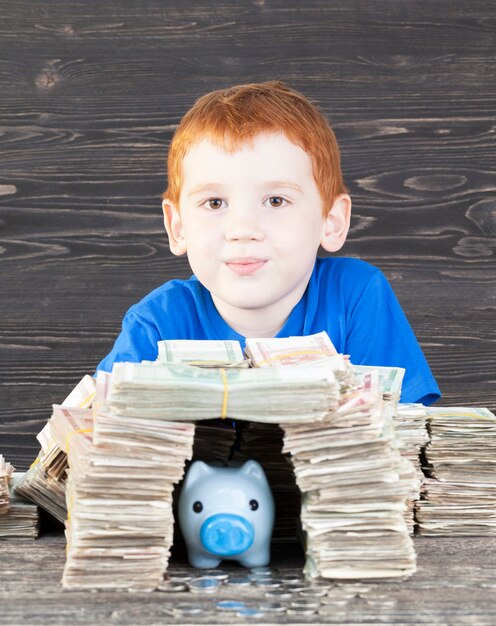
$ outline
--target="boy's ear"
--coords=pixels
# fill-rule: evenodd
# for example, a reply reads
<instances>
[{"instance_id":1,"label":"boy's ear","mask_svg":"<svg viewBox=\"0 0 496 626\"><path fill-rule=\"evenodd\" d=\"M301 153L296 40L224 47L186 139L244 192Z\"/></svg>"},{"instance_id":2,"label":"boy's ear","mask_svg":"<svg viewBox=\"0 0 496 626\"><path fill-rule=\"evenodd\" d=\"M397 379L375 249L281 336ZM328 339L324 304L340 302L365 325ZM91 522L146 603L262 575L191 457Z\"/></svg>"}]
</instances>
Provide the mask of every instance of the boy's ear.
<instances>
[{"instance_id":1,"label":"boy's ear","mask_svg":"<svg viewBox=\"0 0 496 626\"><path fill-rule=\"evenodd\" d=\"M351 197L347 194L339 194L334 201L326 216L325 220L321 245L324 249L330 252L336 252L344 245L350 225L351 211Z\"/></svg>"},{"instance_id":2,"label":"boy's ear","mask_svg":"<svg viewBox=\"0 0 496 626\"><path fill-rule=\"evenodd\" d=\"M186 253L186 243L183 232L181 216L177 206L168 199L166 198L162 201L162 205L164 216L164 223L169 239L169 246L172 253L176 255L182 255Z\"/></svg>"}]
</instances>

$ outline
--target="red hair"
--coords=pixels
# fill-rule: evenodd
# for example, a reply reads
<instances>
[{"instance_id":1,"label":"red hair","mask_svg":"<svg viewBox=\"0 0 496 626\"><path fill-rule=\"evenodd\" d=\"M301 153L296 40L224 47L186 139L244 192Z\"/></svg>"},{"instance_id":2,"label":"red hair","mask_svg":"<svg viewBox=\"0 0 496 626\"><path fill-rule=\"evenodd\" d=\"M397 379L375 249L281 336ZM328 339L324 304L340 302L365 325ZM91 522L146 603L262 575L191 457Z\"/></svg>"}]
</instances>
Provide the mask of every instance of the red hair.
<instances>
[{"instance_id":1,"label":"red hair","mask_svg":"<svg viewBox=\"0 0 496 626\"><path fill-rule=\"evenodd\" d=\"M283 132L289 140L303 149L311 158L314 177L322 199L325 215L337 196L347 191L342 178L339 149L334 133L323 114L302 94L288 87L278 79L259 83L244 84L210 92L199 98L184 116L174 134L168 153L168 186L163 196L178 206L182 179L182 162L189 148L203 138L208 138L215 144L232 153L246 143L251 143L254 137L263 132Z\"/></svg>"}]
</instances>

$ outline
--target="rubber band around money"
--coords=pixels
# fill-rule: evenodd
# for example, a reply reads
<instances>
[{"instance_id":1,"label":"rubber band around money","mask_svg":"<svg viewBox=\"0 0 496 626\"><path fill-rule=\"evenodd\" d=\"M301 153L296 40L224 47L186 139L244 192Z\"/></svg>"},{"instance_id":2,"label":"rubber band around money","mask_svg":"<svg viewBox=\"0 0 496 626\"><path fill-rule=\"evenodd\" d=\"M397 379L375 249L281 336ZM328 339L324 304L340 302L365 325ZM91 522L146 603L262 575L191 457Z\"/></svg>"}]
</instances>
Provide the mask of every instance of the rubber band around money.
<instances>
[{"instance_id":1,"label":"rubber band around money","mask_svg":"<svg viewBox=\"0 0 496 626\"><path fill-rule=\"evenodd\" d=\"M92 428L88 429L76 429L69 432L66 437L66 442L65 449L67 455L69 453L69 449L70 439L74 434L81 434L93 432Z\"/></svg>"},{"instance_id":2,"label":"rubber band around money","mask_svg":"<svg viewBox=\"0 0 496 626\"><path fill-rule=\"evenodd\" d=\"M221 368L220 371L222 379L224 391L222 404L221 417L224 420L227 416L228 390L228 384L226 372L224 368Z\"/></svg>"},{"instance_id":3,"label":"rubber band around money","mask_svg":"<svg viewBox=\"0 0 496 626\"><path fill-rule=\"evenodd\" d=\"M35 467L40 461L40 456L38 456L32 464L31 464L29 469L31 469Z\"/></svg>"},{"instance_id":4,"label":"rubber band around money","mask_svg":"<svg viewBox=\"0 0 496 626\"><path fill-rule=\"evenodd\" d=\"M96 391L94 391L88 396L87 396L79 406L79 408L90 408L93 400L94 399L96 395Z\"/></svg>"}]
</instances>

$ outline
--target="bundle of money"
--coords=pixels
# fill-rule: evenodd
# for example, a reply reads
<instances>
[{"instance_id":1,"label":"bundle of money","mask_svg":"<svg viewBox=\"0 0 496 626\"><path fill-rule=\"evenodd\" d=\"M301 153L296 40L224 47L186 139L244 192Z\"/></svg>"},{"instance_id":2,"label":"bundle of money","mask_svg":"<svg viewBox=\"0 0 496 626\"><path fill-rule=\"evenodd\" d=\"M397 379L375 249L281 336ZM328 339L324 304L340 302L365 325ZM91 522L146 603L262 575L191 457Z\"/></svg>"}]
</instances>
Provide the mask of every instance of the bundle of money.
<instances>
[{"instance_id":1,"label":"bundle of money","mask_svg":"<svg viewBox=\"0 0 496 626\"><path fill-rule=\"evenodd\" d=\"M353 375L361 382L364 376L372 371L376 371L379 378L379 384L384 401L389 404L395 409L400 400L403 380L405 372L404 368L394 367L383 367L352 364Z\"/></svg>"},{"instance_id":2,"label":"bundle of money","mask_svg":"<svg viewBox=\"0 0 496 626\"><path fill-rule=\"evenodd\" d=\"M414 465L416 473L416 477L413 483L412 491L405 514L405 520L411 534L414 534L415 522L415 506L420 498L424 478L420 463L420 452L422 447L428 439L428 435L426 427L426 410L424 406L419 404L403 404L399 402L401 396L402 386L405 370L398 367L381 367L352 365L352 369L357 381L362 382L365 375L372 372L376 372L386 411L391 415L395 426L396 444L402 456Z\"/></svg>"},{"instance_id":3,"label":"bundle of money","mask_svg":"<svg viewBox=\"0 0 496 626\"><path fill-rule=\"evenodd\" d=\"M66 518L65 490L66 486L67 454L57 443L52 433L52 424L50 420L38 435L37 439L41 445L40 453L27 472L21 476L16 486L17 493L27 499L37 504L62 523ZM62 403L61 407L73 407L82 409L91 407L96 392L94 379L86 374Z\"/></svg>"},{"instance_id":4,"label":"bundle of money","mask_svg":"<svg viewBox=\"0 0 496 626\"><path fill-rule=\"evenodd\" d=\"M240 367L245 368L250 366L250 361L244 358L239 342L232 340L163 340L158 342L158 356L157 361L161 363L177 363L201 367L214 367L235 368Z\"/></svg>"},{"instance_id":5,"label":"bundle of money","mask_svg":"<svg viewBox=\"0 0 496 626\"><path fill-rule=\"evenodd\" d=\"M239 342L230 340L164 340L158 342L158 354L157 363L174 363L206 368L234 368L241 367L245 368L250 366L249 360L243 358L243 354ZM207 420L196 425L193 460L202 460L206 462L228 462L236 434L233 422L224 420Z\"/></svg>"},{"instance_id":6,"label":"bundle of money","mask_svg":"<svg viewBox=\"0 0 496 626\"><path fill-rule=\"evenodd\" d=\"M0 453L0 515L5 514L9 510L10 496L9 485L12 474L14 470L13 466L9 463L5 461L4 457Z\"/></svg>"},{"instance_id":7,"label":"bundle of money","mask_svg":"<svg viewBox=\"0 0 496 626\"><path fill-rule=\"evenodd\" d=\"M52 431L60 447L68 443L69 476L67 490L68 519L66 523L67 559L62 581L64 588L101 588L154 589L161 583L168 561L173 534L172 493L175 485L183 476L185 461L192 456L195 425L107 412L106 405L109 375L101 372L98 377L93 432L88 427L92 412L88 410L54 410Z\"/></svg>"},{"instance_id":8,"label":"bundle of money","mask_svg":"<svg viewBox=\"0 0 496 626\"><path fill-rule=\"evenodd\" d=\"M389 413L383 410L383 402L378 388L373 388L366 378L367 386L347 395L334 412L326 417L325 424L300 425L284 424L284 451L290 453L298 485L302 493L302 506L301 519L306 538L306 576L342 579L372 579L406 577L416 570L415 550L405 522L405 510L415 473L411 464L401 457L396 446L393 423ZM337 417L341 412L347 415L346 425Z\"/></svg>"},{"instance_id":9,"label":"bundle of money","mask_svg":"<svg viewBox=\"0 0 496 626\"><path fill-rule=\"evenodd\" d=\"M327 333L324 331L316 334L304 336L294 336L286 338L247 338L245 351L254 367L277 367L296 366L300 367L328 360L338 354Z\"/></svg>"},{"instance_id":10,"label":"bundle of money","mask_svg":"<svg viewBox=\"0 0 496 626\"><path fill-rule=\"evenodd\" d=\"M419 481L412 464L400 456L392 418L395 407L399 401L404 370L399 369L350 366L348 360L337 354L325 332L313 336L283 339L247 339L247 352L256 367L283 367L289 365L304 367L315 361L332 363L340 386L340 406L326 415L325 422L312 425L281 424L285 433L283 450L290 455L302 497L301 521L306 535L306 572L310 577L319 576L338 578L373 578L407 576L415 571L415 553L408 531L413 532L413 494L418 492Z\"/></svg>"},{"instance_id":11,"label":"bundle of money","mask_svg":"<svg viewBox=\"0 0 496 626\"><path fill-rule=\"evenodd\" d=\"M339 387L334 373L327 363L316 363L312 368L226 369L206 369L171 363L142 363L115 363L112 372L112 379L108 405L110 413L128 417L138 416L143 418L193 421L218 418L229 418L270 423L318 421L337 405L339 398Z\"/></svg>"},{"instance_id":12,"label":"bundle of money","mask_svg":"<svg viewBox=\"0 0 496 626\"><path fill-rule=\"evenodd\" d=\"M427 419L427 407L421 404L413 403L399 403L395 414L393 415L400 453L406 458L411 461L416 468L419 477L423 477L420 461L420 454L421 450L429 440L429 436L426 425Z\"/></svg>"},{"instance_id":13,"label":"bundle of money","mask_svg":"<svg viewBox=\"0 0 496 626\"><path fill-rule=\"evenodd\" d=\"M36 539L38 535L39 517L38 506L27 500L18 494L15 489L16 486L23 477L23 473L12 472L10 482L10 505L8 510L4 515L0 515L0 540L13 540Z\"/></svg>"},{"instance_id":14,"label":"bundle of money","mask_svg":"<svg viewBox=\"0 0 496 626\"><path fill-rule=\"evenodd\" d=\"M430 434L430 442L426 448L427 471L430 477L425 480L425 498L418 503L417 512L420 534L427 535L444 535L451 536L496 534L496 416L486 408L448 407L428 407L428 427Z\"/></svg>"}]
</instances>

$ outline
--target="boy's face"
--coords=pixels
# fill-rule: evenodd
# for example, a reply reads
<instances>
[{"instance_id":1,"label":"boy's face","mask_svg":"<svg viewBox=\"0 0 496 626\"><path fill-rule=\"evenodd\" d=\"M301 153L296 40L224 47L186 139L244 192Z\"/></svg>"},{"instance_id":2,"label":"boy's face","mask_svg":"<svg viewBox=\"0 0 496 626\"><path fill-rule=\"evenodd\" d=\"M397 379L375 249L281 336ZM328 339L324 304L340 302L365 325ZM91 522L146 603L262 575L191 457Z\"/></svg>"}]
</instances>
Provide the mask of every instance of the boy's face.
<instances>
[{"instance_id":1,"label":"boy's face","mask_svg":"<svg viewBox=\"0 0 496 626\"><path fill-rule=\"evenodd\" d=\"M253 146L246 144L232 155L205 138L190 148L183 161L183 180L178 208L164 200L165 221L171 249L175 254L187 253L192 270L203 285L209 289L218 310L227 320L236 317L236 312L251 310L277 314L278 310L287 316L304 293L313 268L318 248L321 243L329 250L338 250L344 241L349 223L349 205L342 225L337 215L325 217L321 197L313 176L311 159L304 150L294 144L282 133L272 134L262 133L255 137ZM341 207L337 207L334 214L343 213ZM336 200L330 212L340 203Z\"/></svg>"}]
</instances>

